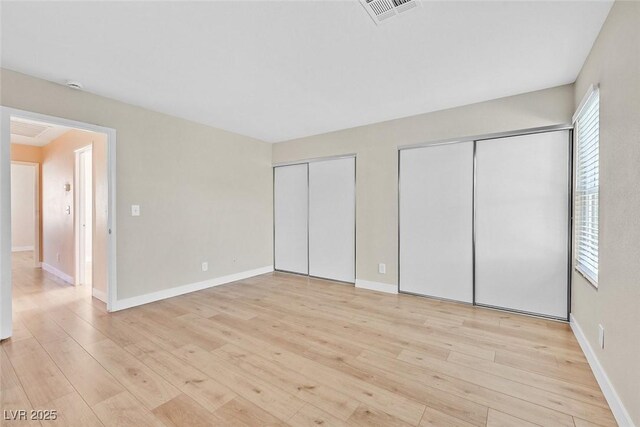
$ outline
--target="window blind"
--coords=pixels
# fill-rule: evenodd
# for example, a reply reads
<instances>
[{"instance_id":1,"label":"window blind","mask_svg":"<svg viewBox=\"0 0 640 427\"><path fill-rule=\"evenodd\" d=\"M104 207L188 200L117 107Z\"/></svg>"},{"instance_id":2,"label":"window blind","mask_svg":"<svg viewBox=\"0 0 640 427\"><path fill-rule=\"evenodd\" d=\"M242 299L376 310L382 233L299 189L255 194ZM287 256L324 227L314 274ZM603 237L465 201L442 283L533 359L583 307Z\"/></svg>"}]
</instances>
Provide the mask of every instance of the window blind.
<instances>
[{"instance_id":1,"label":"window blind","mask_svg":"<svg viewBox=\"0 0 640 427\"><path fill-rule=\"evenodd\" d=\"M577 114L574 127L576 132L577 150L575 202L575 235L576 243L575 254L576 268L589 280L596 286L598 282L598 258L599 250L598 246L599 198L599 91L595 88Z\"/></svg>"}]
</instances>

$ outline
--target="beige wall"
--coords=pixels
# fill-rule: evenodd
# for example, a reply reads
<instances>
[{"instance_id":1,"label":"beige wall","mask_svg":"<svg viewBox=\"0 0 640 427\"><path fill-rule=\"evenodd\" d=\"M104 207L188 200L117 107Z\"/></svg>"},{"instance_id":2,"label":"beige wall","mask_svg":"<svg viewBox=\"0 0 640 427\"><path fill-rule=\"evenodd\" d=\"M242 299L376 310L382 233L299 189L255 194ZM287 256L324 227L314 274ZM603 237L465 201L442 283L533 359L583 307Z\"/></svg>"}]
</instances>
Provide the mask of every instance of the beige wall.
<instances>
[{"instance_id":1,"label":"beige wall","mask_svg":"<svg viewBox=\"0 0 640 427\"><path fill-rule=\"evenodd\" d=\"M570 123L573 110L573 85L559 87L422 115L385 122L275 144L273 150L274 163L351 153L357 153L357 262L357 278L397 286L397 186L397 147L403 145L559 124ZM386 263L387 274L378 274L378 263Z\"/></svg>"},{"instance_id":2,"label":"beige wall","mask_svg":"<svg viewBox=\"0 0 640 427\"><path fill-rule=\"evenodd\" d=\"M12 251L19 250L33 250L35 243L35 233L36 229L35 224L35 182L36 177L35 168L38 165L11 164L11 225Z\"/></svg>"},{"instance_id":3,"label":"beige wall","mask_svg":"<svg viewBox=\"0 0 640 427\"><path fill-rule=\"evenodd\" d=\"M18 144L12 144L10 146L10 157L11 161L16 161L34 163L38 163L38 174L39 206L42 206L42 171L41 167L42 161L43 151L42 147ZM39 235L40 243L42 240L42 215L38 215L39 229ZM42 246L41 243L38 255L38 260L42 260Z\"/></svg>"},{"instance_id":4,"label":"beige wall","mask_svg":"<svg viewBox=\"0 0 640 427\"><path fill-rule=\"evenodd\" d=\"M117 180L116 187L117 209L117 262L118 298L121 299L272 265L272 190L271 145L254 139L162 114L3 69L1 95L2 105L113 128L117 130ZM141 204L142 216L130 217L130 204ZM209 271L201 272L201 261L209 261Z\"/></svg>"},{"instance_id":5,"label":"beige wall","mask_svg":"<svg viewBox=\"0 0 640 427\"><path fill-rule=\"evenodd\" d=\"M75 244L74 217L75 213L74 194L75 150L91 145L96 139L104 141L105 137L95 133L76 130L70 130L43 147L42 181L43 185L42 189L43 201L42 209L43 231L43 262L55 268L72 277L75 277ZM71 188L67 193L64 188L65 184L70 184ZM71 207L68 215L65 210L66 206Z\"/></svg>"},{"instance_id":6,"label":"beige wall","mask_svg":"<svg viewBox=\"0 0 640 427\"><path fill-rule=\"evenodd\" d=\"M26 145L11 143L10 149L11 161L18 161L36 163L42 163L42 147Z\"/></svg>"},{"instance_id":7,"label":"beige wall","mask_svg":"<svg viewBox=\"0 0 640 427\"><path fill-rule=\"evenodd\" d=\"M591 84L600 84L600 177L599 286L597 290L578 274L573 273L572 314L581 327L635 424L640 426L640 118L640 3L617 1L612 8L597 40L575 84L575 107L579 103ZM598 323L605 327L605 349L600 349L598 343Z\"/></svg>"}]
</instances>

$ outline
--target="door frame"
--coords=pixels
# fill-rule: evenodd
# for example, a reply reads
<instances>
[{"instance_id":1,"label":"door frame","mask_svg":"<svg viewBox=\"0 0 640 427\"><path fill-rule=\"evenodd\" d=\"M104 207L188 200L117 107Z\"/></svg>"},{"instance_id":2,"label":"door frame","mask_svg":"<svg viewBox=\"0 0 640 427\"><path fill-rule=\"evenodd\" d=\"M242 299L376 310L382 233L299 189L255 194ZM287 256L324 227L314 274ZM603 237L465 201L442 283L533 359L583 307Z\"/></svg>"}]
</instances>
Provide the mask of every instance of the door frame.
<instances>
[{"instance_id":1,"label":"door frame","mask_svg":"<svg viewBox=\"0 0 640 427\"><path fill-rule=\"evenodd\" d=\"M85 244L83 241L87 232L86 227L83 233L81 226L81 215L84 209L83 205L85 192L83 180L85 173L84 169L81 163L81 156L88 152L92 152L93 144L74 150L74 243L74 272L75 278L74 283L76 286L83 285L85 270L83 266L85 264L86 250ZM93 226L91 230L93 242ZM92 190L92 204L94 195ZM93 187L93 176L91 182ZM93 277L92 279L92 287L93 285Z\"/></svg>"},{"instance_id":2,"label":"door frame","mask_svg":"<svg viewBox=\"0 0 640 427\"><path fill-rule=\"evenodd\" d=\"M107 138L107 187L108 201L107 224L108 228L107 251L107 310L112 311L117 300L116 221L116 129L68 119L8 107L0 106L0 340L10 337L12 333L12 291L11 268L11 216L10 149L10 123L11 117L17 117L69 127L92 132L104 133Z\"/></svg>"},{"instance_id":3,"label":"door frame","mask_svg":"<svg viewBox=\"0 0 640 427\"><path fill-rule=\"evenodd\" d=\"M32 166L34 170L34 198L35 196L34 205L34 245L33 249L34 255L34 268L41 268L40 251L41 240L40 231L40 186L39 182L40 176L40 163L23 161L11 161L11 165L15 164L20 165Z\"/></svg>"},{"instance_id":4,"label":"door frame","mask_svg":"<svg viewBox=\"0 0 640 427\"><path fill-rule=\"evenodd\" d=\"M456 303L465 304L502 311L519 313L525 315L553 320L568 322L570 317L571 303L573 247L573 151L573 124L559 124L501 132L470 136L462 138L453 138L400 146L397 147L397 232L398 245L397 250L397 289L400 293L441 300L442 298L414 294L401 290L400 227L400 209L401 187L400 177L401 163L401 151L440 145L452 144L464 142L473 142L474 146L473 155L473 196L472 203L473 207L472 218L472 275L473 299L472 303L456 301ZM487 306L476 303L476 169L476 146L478 141L542 133L553 132L555 131L568 131L569 144L568 173L568 215L567 222L568 226L567 289L567 318L561 318L500 307Z\"/></svg>"},{"instance_id":5,"label":"door frame","mask_svg":"<svg viewBox=\"0 0 640 427\"><path fill-rule=\"evenodd\" d=\"M357 188L357 153L348 153L339 155L320 157L290 161L278 162L272 164L272 176L273 232L273 245L272 247L274 271L300 275L318 279L330 280L336 282L355 286L357 281L357 239L358 235L357 228L357 217L358 213L357 204L358 193ZM309 167L310 163L334 160L346 159L349 158L354 158L354 282L346 282L338 280L315 276L309 274L310 259L309 258L309 205L310 199L309 184ZM276 264L275 253L276 226L275 221L275 168L296 165L307 165L307 237L307 273L301 273L275 269Z\"/></svg>"}]
</instances>

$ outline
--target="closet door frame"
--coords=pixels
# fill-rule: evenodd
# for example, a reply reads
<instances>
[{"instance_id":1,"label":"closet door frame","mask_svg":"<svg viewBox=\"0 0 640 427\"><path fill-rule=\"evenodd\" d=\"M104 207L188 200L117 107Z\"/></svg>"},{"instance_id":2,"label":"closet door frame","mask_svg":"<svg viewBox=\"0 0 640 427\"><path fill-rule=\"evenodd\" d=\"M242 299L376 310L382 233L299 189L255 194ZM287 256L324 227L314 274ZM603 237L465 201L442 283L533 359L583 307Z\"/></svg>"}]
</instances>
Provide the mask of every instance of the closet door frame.
<instances>
[{"instance_id":1,"label":"closet door frame","mask_svg":"<svg viewBox=\"0 0 640 427\"><path fill-rule=\"evenodd\" d=\"M272 167L273 183L273 259L274 271L281 272L325 280L329 280L340 283L343 283L355 286L355 282L357 279L357 153L351 153L350 154L313 158L304 160L285 162L274 163ZM310 195L309 186L309 163L343 159L350 159L352 158L354 162L354 228L354 282L348 282L316 276L310 275L309 270L310 261L309 248L310 243L309 238ZM292 166L293 165L307 165L307 274L280 270L275 269L275 238L276 234L275 213L275 172L276 168L286 166Z\"/></svg>"},{"instance_id":2,"label":"closet door frame","mask_svg":"<svg viewBox=\"0 0 640 427\"><path fill-rule=\"evenodd\" d=\"M399 294L406 294L435 299L450 301L442 298L421 295L402 291L400 287L401 280L400 273L400 256L401 234L400 230L401 186L400 178L401 162L401 151L410 149L466 142L473 142L473 181L472 204L473 208L472 217L472 290L473 299L471 304L460 301L454 302L475 306L543 318L568 322L570 317L571 305L573 246L573 210L574 188L574 163L573 154L574 139L573 124L564 124L524 129L520 130L480 135L462 138L455 138L401 146L397 147L397 180L398 188L397 211L398 224L397 233L398 242L397 255L398 264L397 283L397 290ZM527 135L550 132L567 131L568 136L568 175L567 179L568 191L567 208L568 206L567 230L567 316L562 318L513 309L483 305L476 302L476 221L477 155L477 142L487 140Z\"/></svg>"}]
</instances>

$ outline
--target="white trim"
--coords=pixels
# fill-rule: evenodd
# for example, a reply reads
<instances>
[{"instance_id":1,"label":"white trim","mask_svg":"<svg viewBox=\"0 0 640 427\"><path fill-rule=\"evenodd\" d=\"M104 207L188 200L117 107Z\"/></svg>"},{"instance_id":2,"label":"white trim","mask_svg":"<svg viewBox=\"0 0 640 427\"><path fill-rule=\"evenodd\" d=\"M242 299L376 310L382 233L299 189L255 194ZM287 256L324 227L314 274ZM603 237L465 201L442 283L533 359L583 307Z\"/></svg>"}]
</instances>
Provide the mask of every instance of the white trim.
<instances>
[{"instance_id":1,"label":"white trim","mask_svg":"<svg viewBox=\"0 0 640 427\"><path fill-rule=\"evenodd\" d=\"M355 287L358 288L387 293L394 294L398 294L397 285L388 284L377 282L368 281L360 279L356 279L355 283Z\"/></svg>"},{"instance_id":2,"label":"white trim","mask_svg":"<svg viewBox=\"0 0 640 427\"><path fill-rule=\"evenodd\" d=\"M17 247L12 247L12 252L17 252L30 251L34 251L34 246L15 246Z\"/></svg>"},{"instance_id":3,"label":"white trim","mask_svg":"<svg viewBox=\"0 0 640 427\"><path fill-rule=\"evenodd\" d=\"M256 269L228 275L199 282L184 285L163 290L116 301L111 311L122 310L169 298L221 285L241 280L268 273L273 272L275 268L271 265Z\"/></svg>"},{"instance_id":4,"label":"white trim","mask_svg":"<svg viewBox=\"0 0 640 427\"><path fill-rule=\"evenodd\" d=\"M3 108L0 117L0 129L2 130L0 144L0 260L0 339L4 339L10 337L12 333L12 296L11 273L12 268L11 251L11 204L10 139L10 114Z\"/></svg>"},{"instance_id":5,"label":"white trim","mask_svg":"<svg viewBox=\"0 0 640 427\"><path fill-rule=\"evenodd\" d=\"M592 95L598 91L599 91L599 84L593 84L591 85L590 85L582 99L572 118L572 124L574 124L582 111L584 107L588 102Z\"/></svg>"},{"instance_id":6,"label":"white trim","mask_svg":"<svg viewBox=\"0 0 640 427\"><path fill-rule=\"evenodd\" d=\"M616 420L620 426L630 427L634 427L634 424L629 413L628 413L603 367L600 363L594 350L591 346L579 324L577 322L573 314L570 314L570 325L577 340L587 360Z\"/></svg>"},{"instance_id":7,"label":"white trim","mask_svg":"<svg viewBox=\"0 0 640 427\"><path fill-rule=\"evenodd\" d=\"M48 272L56 276L66 282L72 285L76 284L75 283L74 278L71 276L52 266L43 262L41 265L43 270Z\"/></svg>"},{"instance_id":8,"label":"white trim","mask_svg":"<svg viewBox=\"0 0 640 427\"><path fill-rule=\"evenodd\" d=\"M107 299L107 295L106 292L99 290L95 288L92 288L92 297L93 297L105 303L106 303Z\"/></svg>"}]
</instances>

